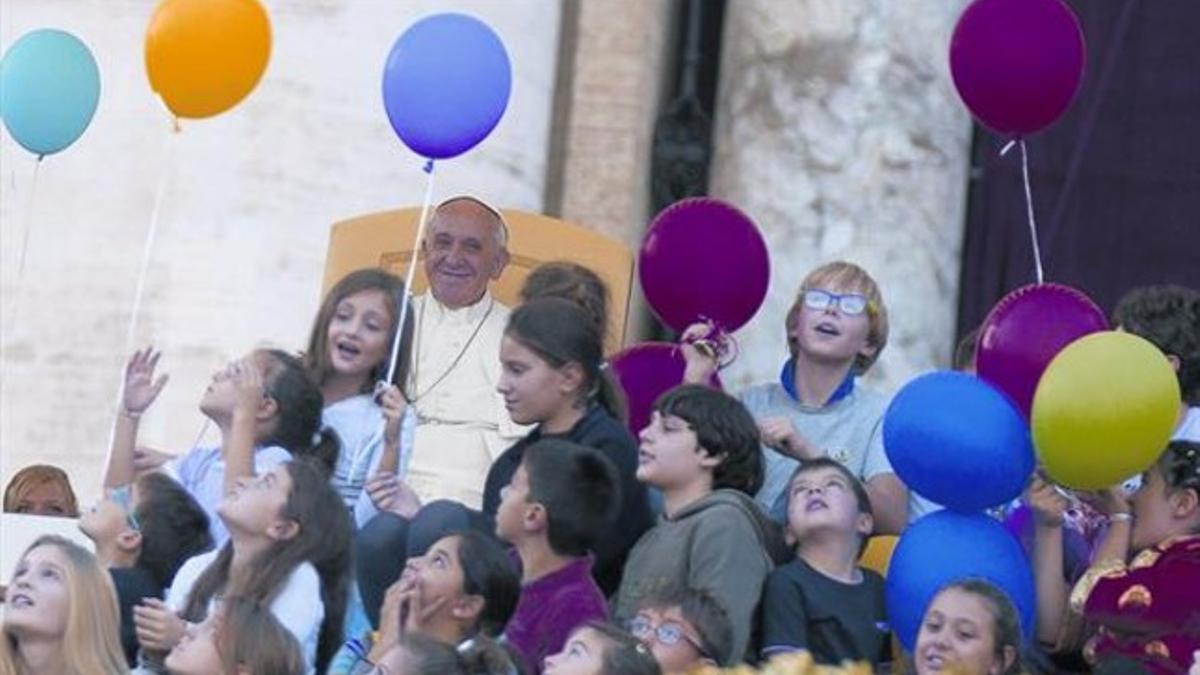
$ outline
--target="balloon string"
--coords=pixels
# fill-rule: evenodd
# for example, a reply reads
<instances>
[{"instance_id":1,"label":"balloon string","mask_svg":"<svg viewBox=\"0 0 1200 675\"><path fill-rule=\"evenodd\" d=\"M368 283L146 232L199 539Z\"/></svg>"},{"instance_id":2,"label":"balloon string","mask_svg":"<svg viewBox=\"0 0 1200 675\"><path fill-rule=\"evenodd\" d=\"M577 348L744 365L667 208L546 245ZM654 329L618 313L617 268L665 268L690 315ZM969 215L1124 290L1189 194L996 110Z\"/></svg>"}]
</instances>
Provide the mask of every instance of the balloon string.
<instances>
[{"instance_id":1,"label":"balloon string","mask_svg":"<svg viewBox=\"0 0 1200 675\"><path fill-rule=\"evenodd\" d=\"M1044 276L1038 234L1033 205L1031 185L1028 163L1028 155L1025 140L1021 139L1019 143L1021 153L1023 181L1032 246L1034 256L1037 282L1039 284L1044 284Z\"/></svg>"},{"instance_id":2,"label":"balloon string","mask_svg":"<svg viewBox=\"0 0 1200 675\"><path fill-rule=\"evenodd\" d=\"M393 380L398 363L398 356L404 325L408 315L416 269L433 195L435 174L431 160L426 166L428 178L419 221L405 279L405 291L402 301L394 336L385 383L389 385Z\"/></svg>"},{"instance_id":3,"label":"balloon string","mask_svg":"<svg viewBox=\"0 0 1200 675\"><path fill-rule=\"evenodd\" d=\"M168 181L173 165L173 156L174 144L171 139L176 135L173 128L173 133L168 134L164 142L165 167L160 173L143 247L143 251L139 267L137 281L122 353L122 359L127 359L132 351L144 292L147 273L159 225L161 211ZM116 415L114 414L107 445L104 466L108 466L111 459L112 448L116 431ZM122 366L115 398L116 410L122 406L125 383L125 368Z\"/></svg>"},{"instance_id":4,"label":"balloon string","mask_svg":"<svg viewBox=\"0 0 1200 675\"><path fill-rule=\"evenodd\" d=\"M1014 146L1018 146L1021 152L1023 184L1027 209L1027 217L1029 225L1035 266L1036 280L1039 285L1044 283L1044 277L1042 261L1040 251L1039 239L1032 199L1031 181L1029 173L1027 148L1024 139L1009 141L1000 151L1001 156L1006 155Z\"/></svg>"},{"instance_id":5,"label":"balloon string","mask_svg":"<svg viewBox=\"0 0 1200 675\"><path fill-rule=\"evenodd\" d=\"M23 229L16 277L14 285L13 298L13 310L9 317L7 325L13 327L17 326L17 317L23 301L24 275L27 257L28 244L34 224L33 220L35 215L40 171L43 158L39 156L35 164L30 184L29 196L26 201L23 222Z\"/></svg>"},{"instance_id":6,"label":"balloon string","mask_svg":"<svg viewBox=\"0 0 1200 675\"><path fill-rule=\"evenodd\" d=\"M377 384L376 393L386 386L390 386L394 379L399 360L399 352L405 324L409 314L416 268L426 227L433 196L435 180L434 162L430 158L422 169L427 175L426 191L423 199L421 212L405 279L404 292L398 317L395 327L386 378ZM385 437L386 419L381 419L379 433L381 437ZM407 462L404 462L398 472L402 477L406 472ZM353 476L359 467L353 466L351 475Z\"/></svg>"}]
</instances>

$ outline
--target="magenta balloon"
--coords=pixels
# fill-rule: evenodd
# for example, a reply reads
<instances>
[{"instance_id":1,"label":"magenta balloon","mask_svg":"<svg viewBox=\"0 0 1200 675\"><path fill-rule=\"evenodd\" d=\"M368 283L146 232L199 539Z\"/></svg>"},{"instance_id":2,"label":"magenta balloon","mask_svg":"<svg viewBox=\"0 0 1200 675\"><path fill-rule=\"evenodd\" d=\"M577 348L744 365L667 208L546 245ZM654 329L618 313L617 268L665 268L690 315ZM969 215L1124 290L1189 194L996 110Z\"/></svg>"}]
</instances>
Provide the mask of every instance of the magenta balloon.
<instances>
[{"instance_id":1,"label":"magenta balloon","mask_svg":"<svg viewBox=\"0 0 1200 675\"><path fill-rule=\"evenodd\" d=\"M981 327L976 356L976 368L978 376L1007 393L1028 421L1038 382L1048 364L1063 348L1083 336L1109 328L1104 314L1092 300L1076 289L1060 284L1035 284L1019 288L1002 298L990 312Z\"/></svg>"},{"instance_id":2,"label":"magenta balloon","mask_svg":"<svg viewBox=\"0 0 1200 675\"><path fill-rule=\"evenodd\" d=\"M611 358L610 365L625 393L629 411L628 427L635 436L648 425L655 400L665 392L681 384L686 363L677 345L669 343L649 342L631 346ZM710 384L720 388L719 378L714 374Z\"/></svg>"},{"instance_id":3,"label":"magenta balloon","mask_svg":"<svg viewBox=\"0 0 1200 675\"><path fill-rule=\"evenodd\" d=\"M950 47L950 65L954 83L964 103L981 123L1005 136L1026 136L1042 129L1057 120L1069 106L1079 89L1085 66L1085 46L1083 33L1075 15L1061 0L975 0L962 14L954 31Z\"/></svg>"},{"instance_id":4,"label":"magenta balloon","mask_svg":"<svg viewBox=\"0 0 1200 675\"><path fill-rule=\"evenodd\" d=\"M712 319L723 329L732 333L753 318L765 299L769 277L769 258L765 242L756 226L745 214L728 204L712 198L690 198L679 201L660 212L652 222L640 250L639 273L642 286L649 305L665 324L677 332L702 319Z\"/></svg>"}]
</instances>

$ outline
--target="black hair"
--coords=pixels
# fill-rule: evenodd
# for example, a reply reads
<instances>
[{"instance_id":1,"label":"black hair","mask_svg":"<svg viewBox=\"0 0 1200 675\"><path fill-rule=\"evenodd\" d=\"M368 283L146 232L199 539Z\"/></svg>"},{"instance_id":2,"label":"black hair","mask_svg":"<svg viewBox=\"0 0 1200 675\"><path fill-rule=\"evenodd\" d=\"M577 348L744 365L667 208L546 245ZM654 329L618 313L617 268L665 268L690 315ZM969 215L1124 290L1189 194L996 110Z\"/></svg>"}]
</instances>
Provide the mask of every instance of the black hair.
<instances>
[{"instance_id":1,"label":"black hair","mask_svg":"<svg viewBox=\"0 0 1200 675\"><path fill-rule=\"evenodd\" d=\"M495 538L474 530L465 530L451 534L459 539L457 557L463 573L463 593L483 597L484 605L474 629L483 636L494 638L501 634L515 610L520 596L520 580L505 550Z\"/></svg>"},{"instance_id":2,"label":"black hair","mask_svg":"<svg viewBox=\"0 0 1200 675\"><path fill-rule=\"evenodd\" d=\"M160 587L169 587L179 567L189 558L211 549L214 543L211 536L209 517L186 489L164 474L155 472L143 475L136 480L138 495L134 516L138 522L142 545L135 565L150 573Z\"/></svg>"},{"instance_id":3,"label":"black hair","mask_svg":"<svg viewBox=\"0 0 1200 675\"><path fill-rule=\"evenodd\" d=\"M570 363L577 363L583 371L582 398L587 401L593 401L618 420L625 421L627 417L624 396L603 361L603 336L589 312L576 303L560 297L541 297L522 304L510 315L505 335L517 341L555 368L560 368Z\"/></svg>"},{"instance_id":4,"label":"black hair","mask_svg":"<svg viewBox=\"0 0 1200 675\"><path fill-rule=\"evenodd\" d=\"M1175 490L1195 490L1200 497L1200 442L1185 440L1175 440L1170 442L1158 462L1168 489Z\"/></svg>"},{"instance_id":5,"label":"black hair","mask_svg":"<svg viewBox=\"0 0 1200 675\"><path fill-rule=\"evenodd\" d=\"M607 531L617 516L621 498L617 471L613 463L598 450L564 440L546 439L535 443L525 450L522 462L528 476L529 486L528 501L542 504L547 514L549 545L556 554L564 556L583 556L594 545L598 536Z\"/></svg>"},{"instance_id":6,"label":"black hair","mask_svg":"<svg viewBox=\"0 0 1200 675\"><path fill-rule=\"evenodd\" d=\"M721 665L731 665L740 661L740 655L734 654L733 629L728 613L718 600L706 591L679 585L669 585L643 598L638 607L639 611L648 609L660 611L677 608L685 621L691 625L698 635L704 655Z\"/></svg>"},{"instance_id":7,"label":"black hair","mask_svg":"<svg viewBox=\"0 0 1200 675\"><path fill-rule=\"evenodd\" d=\"M650 650L636 638L623 629L609 623L599 622L589 622L582 627L595 631L608 643L603 653L601 672L597 675L661 675L661 669Z\"/></svg>"},{"instance_id":8,"label":"black hair","mask_svg":"<svg viewBox=\"0 0 1200 675\"><path fill-rule=\"evenodd\" d=\"M268 359L264 375L265 393L278 404L277 424L264 444L277 445L286 449L296 458L313 458L323 469L327 477L332 475L337 463L340 446L336 433L329 429L321 429L324 400L319 388L313 381L300 358L279 349L262 350Z\"/></svg>"},{"instance_id":9,"label":"black hair","mask_svg":"<svg viewBox=\"0 0 1200 675\"><path fill-rule=\"evenodd\" d=\"M457 651L466 673L470 675L524 675L525 671L523 658L510 642L477 636L457 646Z\"/></svg>"},{"instance_id":10,"label":"black hair","mask_svg":"<svg viewBox=\"0 0 1200 675\"><path fill-rule=\"evenodd\" d=\"M1165 354L1175 356L1180 362L1178 376L1182 399L1192 405L1200 404L1200 291L1176 285L1158 285L1132 289L1121 298L1112 314L1112 324L1152 342Z\"/></svg>"},{"instance_id":11,"label":"black hair","mask_svg":"<svg viewBox=\"0 0 1200 675\"><path fill-rule=\"evenodd\" d=\"M702 385L687 384L676 387L666 392L655 402L654 409L664 416L673 416L685 420L695 433L701 450L711 457L721 458L713 472L713 489L729 488L754 496L761 487L764 477L758 426L752 416L739 401L725 393Z\"/></svg>"}]
</instances>

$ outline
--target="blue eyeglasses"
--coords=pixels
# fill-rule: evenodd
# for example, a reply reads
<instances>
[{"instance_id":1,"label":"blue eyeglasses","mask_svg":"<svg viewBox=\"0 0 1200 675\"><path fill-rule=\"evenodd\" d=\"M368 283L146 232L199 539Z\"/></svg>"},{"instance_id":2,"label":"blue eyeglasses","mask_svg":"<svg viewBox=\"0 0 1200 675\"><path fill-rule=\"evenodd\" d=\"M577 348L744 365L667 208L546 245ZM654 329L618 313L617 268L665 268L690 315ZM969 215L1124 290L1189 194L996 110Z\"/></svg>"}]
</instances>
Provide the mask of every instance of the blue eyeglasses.
<instances>
[{"instance_id":1,"label":"blue eyeglasses","mask_svg":"<svg viewBox=\"0 0 1200 675\"><path fill-rule=\"evenodd\" d=\"M858 316L872 309L872 303L866 296L857 293L837 294L821 289L808 289L803 292L803 302L805 307L818 311L823 311L835 305L842 313L848 316Z\"/></svg>"},{"instance_id":2,"label":"blue eyeglasses","mask_svg":"<svg viewBox=\"0 0 1200 675\"><path fill-rule=\"evenodd\" d=\"M649 617L639 614L630 620L627 625L629 632L635 637L644 642L656 641L666 646L673 646L682 641L686 642L692 646L703 660L712 657L698 639L691 637L679 622L668 620L663 622L656 626Z\"/></svg>"},{"instance_id":3,"label":"blue eyeglasses","mask_svg":"<svg viewBox=\"0 0 1200 675\"><path fill-rule=\"evenodd\" d=\"M131 486L126 485L109 490L108 497L115 503L122 508L125 514L126 520L130 528L136 532L140 532L140 523L135 514L132 495Z\"/></svg>"}]
</instances>

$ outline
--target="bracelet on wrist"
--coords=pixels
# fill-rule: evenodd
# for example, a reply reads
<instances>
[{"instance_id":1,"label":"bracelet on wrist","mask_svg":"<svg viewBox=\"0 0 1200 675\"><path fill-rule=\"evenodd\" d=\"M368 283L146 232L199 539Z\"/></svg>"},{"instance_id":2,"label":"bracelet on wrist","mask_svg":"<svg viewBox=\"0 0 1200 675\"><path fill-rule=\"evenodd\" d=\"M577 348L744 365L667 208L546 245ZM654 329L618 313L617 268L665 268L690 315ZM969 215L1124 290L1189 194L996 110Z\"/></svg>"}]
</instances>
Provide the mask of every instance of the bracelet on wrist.
<instances>
[{"instance_id":1,"label":"bracelet on wrist","mask_svg":"<svg viewBox=\"0 0 1200 675\"><path fill-rule=\"evenodd\" d=\"M136 412L132 411L127 408L121 407L120 415L132 420L136 421L141 417L142 413L141 411Z\"/></svg>"},{"instance_id":2,"label":"bracelet on wrist","mask_svg":"<svg viewBox=\"0 0 1200 675\"><path fill-rule=\"evenodd\" d=\"M1115 513L1109 515L1110 522L1132 522L1134 518L1133 514L1128 512L1121 512Z\"/></svg>"}]
</instances>

